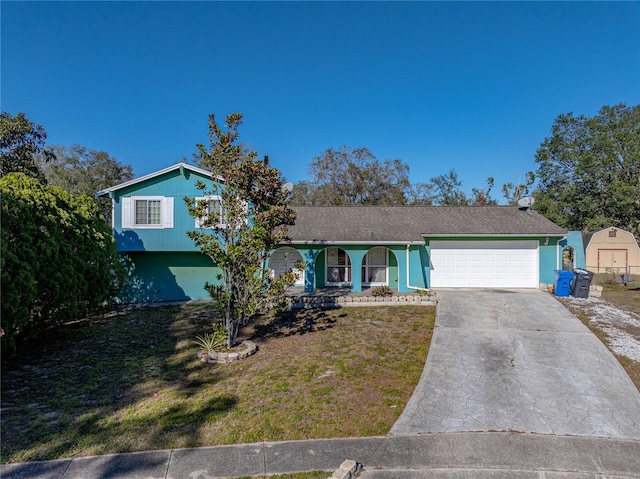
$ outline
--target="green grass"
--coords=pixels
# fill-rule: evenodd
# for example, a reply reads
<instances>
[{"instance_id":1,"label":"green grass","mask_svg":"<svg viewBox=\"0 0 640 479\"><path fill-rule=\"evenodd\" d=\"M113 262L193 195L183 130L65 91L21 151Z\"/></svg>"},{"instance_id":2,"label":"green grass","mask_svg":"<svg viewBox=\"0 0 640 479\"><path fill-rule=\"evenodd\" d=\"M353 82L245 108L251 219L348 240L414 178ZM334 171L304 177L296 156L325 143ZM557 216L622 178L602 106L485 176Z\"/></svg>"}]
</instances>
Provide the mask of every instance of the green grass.
<instances>
[{"instance_id":1,"label":"green grass","mask_svg":"<svg viewBox=\"0 0 640 479\"><path fill-rule=\"evenodd\" d=\"M386 434L404 407L421 375L433 330L436 308L419 306L353 308L301 311L277 321L266 318L241 332L259 345L258 354L234 363L215 365L199 362L192 339L209 329L214 316L209 306L197 306L149 308L121 312L68 325L55 334L12 357L3 357L2 372L1 461L6 463L111 453L256 442Z\"/></svg>"}]
</instances>

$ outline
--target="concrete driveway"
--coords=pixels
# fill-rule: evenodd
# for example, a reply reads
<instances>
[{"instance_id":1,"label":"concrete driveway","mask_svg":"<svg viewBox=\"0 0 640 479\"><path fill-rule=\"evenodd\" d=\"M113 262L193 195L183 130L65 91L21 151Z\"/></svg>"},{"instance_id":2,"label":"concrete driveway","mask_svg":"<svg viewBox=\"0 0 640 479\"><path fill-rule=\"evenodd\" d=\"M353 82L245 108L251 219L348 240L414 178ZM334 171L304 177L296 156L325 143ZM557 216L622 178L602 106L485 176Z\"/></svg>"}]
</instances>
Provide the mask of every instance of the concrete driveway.
<instances>
[{"instance_id":1,"label":"concrete driveway","mask_svg":"<svg viewBox=\"0 0 640 479\"><path fill-rule=\"evenodd\" d=\"M424 371L419 384L403 412L390 431L392 435L463 431L518 431L530 433L640 439L640 394L626 373L608 349L573 315L549 294L535 290L443 290L437 290L438 302L436 328Z\"/></svg>"}]
</instances>

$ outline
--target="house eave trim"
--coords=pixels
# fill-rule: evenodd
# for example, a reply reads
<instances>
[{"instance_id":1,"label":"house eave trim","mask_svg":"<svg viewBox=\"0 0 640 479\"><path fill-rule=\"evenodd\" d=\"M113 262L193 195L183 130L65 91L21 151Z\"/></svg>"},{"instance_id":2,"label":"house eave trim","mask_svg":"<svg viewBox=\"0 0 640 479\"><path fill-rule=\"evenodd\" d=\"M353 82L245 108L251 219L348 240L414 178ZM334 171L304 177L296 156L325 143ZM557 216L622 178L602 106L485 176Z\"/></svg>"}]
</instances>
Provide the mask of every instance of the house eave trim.
<instances>
[{"instance_id":1,"label":"house eave trim","mask_svg":"<svg viewBox=\"0 0 640 479\"><path fill-rule=\"evenodd\" d=\"M479 234L422 234L423 238L427 239L436 238L486 238L532 238L555 237L561 238L567 234L565 233L553 233L519 234L515 233L503 234Z\"/></svg>"},{"instance_id":2,"label":"house eave trim","mask_svg":"<svg viewBox=\"0 0 640 479\"><path fill-rule=\"evenodd\" d=\"M351 241L329 240L293 240L280 243L283 244L310 245L404 245L410 244L415 245L425 245L424 241L399 241L395 240L391 241L387 240L371 241Z\"/></svg>"},{"instance_id":3,"label":"house eave trim","mask_svg":"<svg viewBox=\"0 0 640 479\"><path fill-rule=\"evenodd\" d=\"M113 192L162 175L175 170L179 170L184 176L184 171L187 170L207 176L219 181L225 181L221 176L213 176L211 172L185 163L178 163L165 168L131 180L109 188L100 191L94 194L98 197L107 195Z\"/></svg>"}]
</instances>

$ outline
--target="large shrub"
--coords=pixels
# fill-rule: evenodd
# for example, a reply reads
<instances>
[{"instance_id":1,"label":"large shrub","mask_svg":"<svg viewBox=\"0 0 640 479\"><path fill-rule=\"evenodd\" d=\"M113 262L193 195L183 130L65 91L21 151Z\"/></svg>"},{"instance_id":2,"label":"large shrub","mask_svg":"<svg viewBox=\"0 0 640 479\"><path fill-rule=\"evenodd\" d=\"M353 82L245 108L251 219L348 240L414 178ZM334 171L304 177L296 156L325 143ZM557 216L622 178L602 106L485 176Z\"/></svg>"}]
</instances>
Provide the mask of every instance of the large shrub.
<instances>
[{"instance_id":1,"label":"large shrub","mask_svg":"<svg viewBox=\"0 0 640 479\"><path fill-rule=\"evenodd\" d=\"M44 186L35 179L20 173L12 173L0 178L2 224L1 235L1 320L3 348L14 347L16 339L35 336L52 326L84 315L99 308L104 302L115 295L122 278L122 267L117 257L113 236L94 199L85 195L74 195L56 187Z\"/></svg>"}]
</instances>

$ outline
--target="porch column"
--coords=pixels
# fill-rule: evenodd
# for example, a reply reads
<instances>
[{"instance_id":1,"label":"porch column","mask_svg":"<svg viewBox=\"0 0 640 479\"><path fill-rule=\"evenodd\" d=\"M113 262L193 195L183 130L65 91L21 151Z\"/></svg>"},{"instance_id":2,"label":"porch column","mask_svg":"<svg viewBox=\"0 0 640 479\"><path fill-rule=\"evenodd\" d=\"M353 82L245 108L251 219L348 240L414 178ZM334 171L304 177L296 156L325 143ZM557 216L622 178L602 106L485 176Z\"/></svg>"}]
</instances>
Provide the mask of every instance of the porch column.
<instances>
[{"instance_id":1,"label":"porch column","mask_svg":"<svg viewBox=\"0 0 640 479\"><path fill-rule=\"evenodd\" d=\"M310 250L305 251L299 250L306 264L304 275L304 292L313 292L315 288L315 263L318 251Z\"/></svg>"},{"instance_id":2,"label":"porch column","mask_svg":"<svg viewBox=\"0 0 640 479\"><path fill-rule=\"evenodd\" d=\"M407 287L407 257L406 246L393 245L388 247L392 254L394 254L397 262L398 273L398 280L397 284L398 292L408 292L412 291Z\"/></svg>"},{"instance_id":3,"label":"porch column","mask_svg":"<svg viewBox=\"0 0 640 479\"><path fill-rule=\"evenodd\" d=\"M365 256L368 250L350 250L346 250L349 255L351 263L351 277L352 283L351 292L362 292L362 263Z\"/></svg>"}]
</instances>

